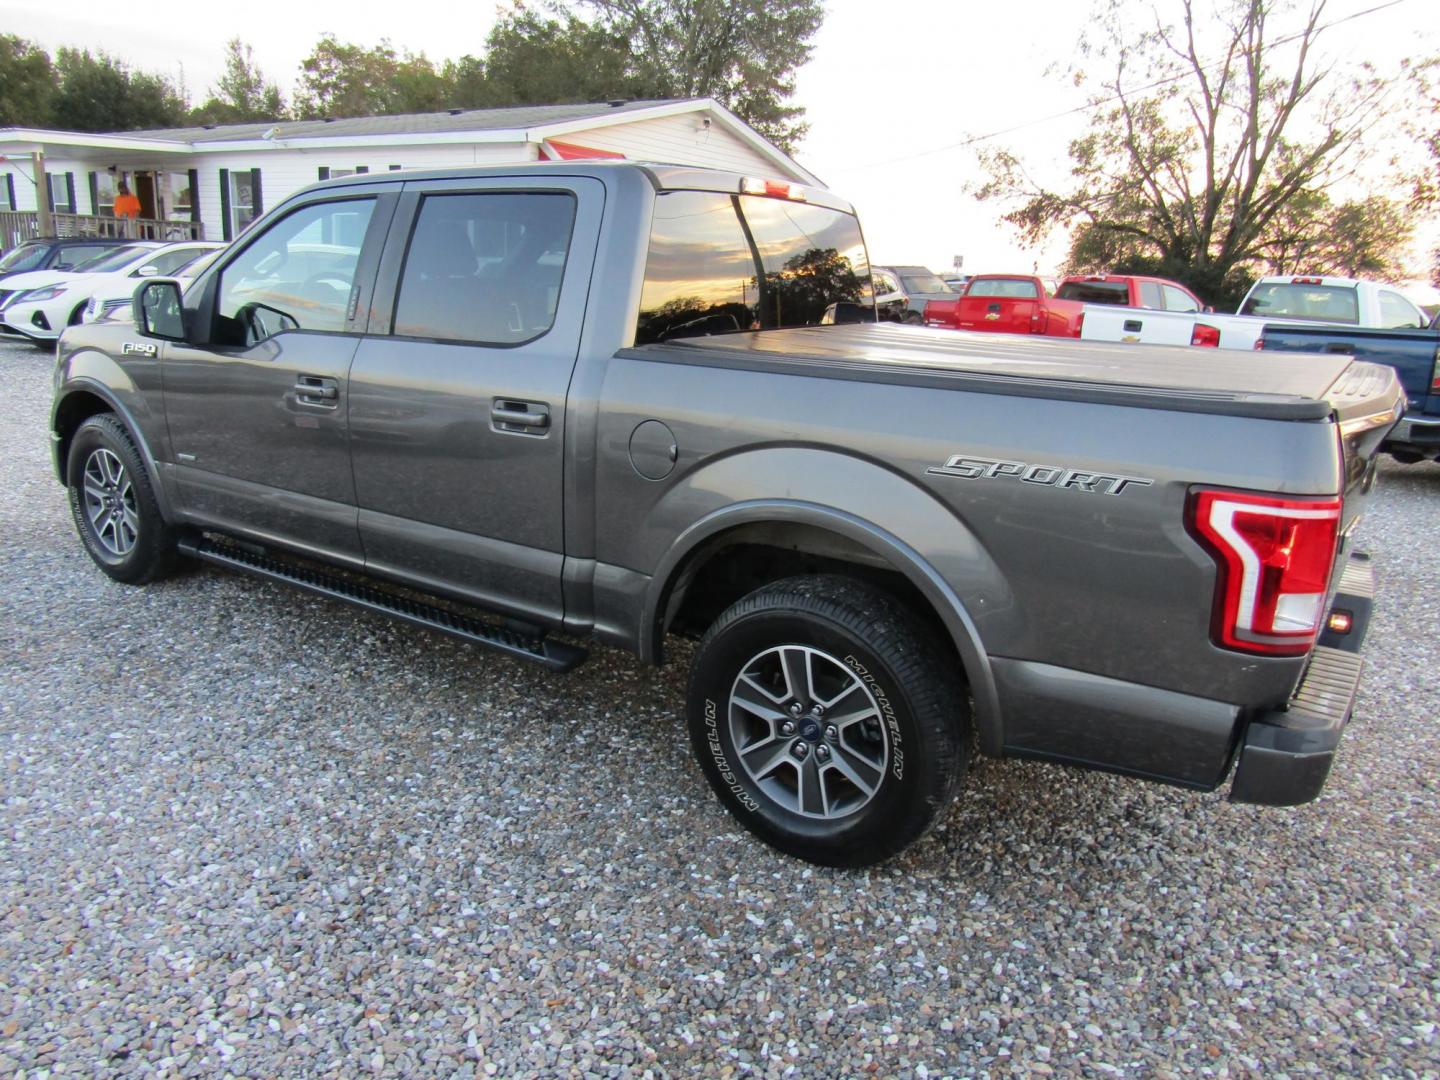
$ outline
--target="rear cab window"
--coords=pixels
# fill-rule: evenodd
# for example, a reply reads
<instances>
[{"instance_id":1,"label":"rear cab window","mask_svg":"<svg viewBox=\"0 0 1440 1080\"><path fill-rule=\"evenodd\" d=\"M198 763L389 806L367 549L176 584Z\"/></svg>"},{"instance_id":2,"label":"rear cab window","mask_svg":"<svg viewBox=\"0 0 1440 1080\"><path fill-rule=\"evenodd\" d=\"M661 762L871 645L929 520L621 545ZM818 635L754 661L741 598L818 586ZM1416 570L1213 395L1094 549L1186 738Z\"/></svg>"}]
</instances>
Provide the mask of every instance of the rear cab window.
<instances>
[{"instance_id":1,"label":"rear cab window","mask_svg":"<svg viewBox=\"0 0 1440 1080\"><path fill-rule=\"evenodd\" d=\"M1038 289L1034 282L1022 279L976 279L971 282L966 292L967 296L1025 299L1038 299Z\"/></svg>"},{"instance_id":2,"label":"rear cab window","mask_svg":"<svg viewBox=\"0 0 1440 1080\"><path fill-rule=\"evenodd\" d=\"M1258 283L1244 302L1240 314L1267 317L1284 317L1345 324L1358 324L1359 318L1358 294L1354 287L1293 282Z\"/></svg>"},{"instance_id":3,"label":"rear cab window","mask_svg":"<svg viewBox=\"0 0 1440 1080\"><path fill-rule=\"evenodd\" d=\"M817 325L839 304L863 309L874 319L874 304L869 263L858 223L853 214L810 204L775 198L701 191L674 191L657 194L635 341L637 346L680 338L741 331Z\"/></svg>"}]
</instances>

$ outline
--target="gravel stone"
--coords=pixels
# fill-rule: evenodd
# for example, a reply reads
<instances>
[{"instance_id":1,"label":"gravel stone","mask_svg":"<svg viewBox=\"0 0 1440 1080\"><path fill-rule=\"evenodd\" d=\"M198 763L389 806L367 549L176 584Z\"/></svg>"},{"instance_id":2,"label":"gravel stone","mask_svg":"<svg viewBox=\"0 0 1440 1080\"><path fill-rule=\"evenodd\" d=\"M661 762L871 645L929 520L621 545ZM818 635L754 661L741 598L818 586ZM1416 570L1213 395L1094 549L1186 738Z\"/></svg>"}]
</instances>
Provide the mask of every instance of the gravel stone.
<instances>
[{"instance_id":1,"label":"gravel stone","mask_svg":"<svg viewBox=\"0 0 1440 1080\"><path fill-rule=\"evenodd\" d=\"M690 756L680 717L688 649L659 672L605 649L563 677L278 586L203 568L141 590L111 583L92 566L75 537L47 455L50 358L29 346L0 343L0 806L0 1076L715 1076L1434 1076L1440 1073L1440 916L1439 714L1440 467L1381 463L1382 482L1360 539L1375 555L1380 594L1360 704L1323 798L1285 811L1037 763L982 761L936 831L897 860L866 873L820 870L778 855L743 834L716 804Z\"/></svg>"}]
</instances>

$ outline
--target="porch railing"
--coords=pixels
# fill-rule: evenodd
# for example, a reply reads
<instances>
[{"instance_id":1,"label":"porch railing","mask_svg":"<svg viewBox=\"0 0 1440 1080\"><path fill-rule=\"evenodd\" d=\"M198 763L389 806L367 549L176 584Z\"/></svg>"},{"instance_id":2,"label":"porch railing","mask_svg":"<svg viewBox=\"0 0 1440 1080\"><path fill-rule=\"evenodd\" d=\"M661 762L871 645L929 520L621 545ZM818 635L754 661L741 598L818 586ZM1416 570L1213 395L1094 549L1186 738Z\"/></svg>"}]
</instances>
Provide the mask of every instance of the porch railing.
<instances>
[{"instance_id":1,"label":"porch railing","mask_svg":"<svg viewBox=\"0 0 1440 1080\"><path fill-rule=\"evenodd\" d=\"M109 216L51 213L53 235L61 237L112 237L149 240L204 240L204 228L201 222L184 220L122 219ZM39 237L39 214L34 211L0 211L0 249L9 250L19 244Z\"/></svg>"}]
</instances>

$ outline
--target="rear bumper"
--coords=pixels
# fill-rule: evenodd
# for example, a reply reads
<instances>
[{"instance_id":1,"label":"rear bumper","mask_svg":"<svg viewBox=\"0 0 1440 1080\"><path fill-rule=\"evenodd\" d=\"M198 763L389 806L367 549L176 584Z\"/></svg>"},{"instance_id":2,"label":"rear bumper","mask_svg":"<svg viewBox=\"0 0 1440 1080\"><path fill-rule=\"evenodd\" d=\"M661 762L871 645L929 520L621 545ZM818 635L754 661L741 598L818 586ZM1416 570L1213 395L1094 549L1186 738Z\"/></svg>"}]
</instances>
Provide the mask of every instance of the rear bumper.
<instances>
[{"instance_id":1,"label":"rear bumper","mask_svg":"<svg viewBox=\"0 0 1440 1080\"><path fill-rule=\"evenodd\" d=\"M1247 725L1229 797L1232 801L1275 806L1297 805L1316 799L1325 784L1343 732L1352 712L1363 665L1358 653L1366 631L1373 602L1373 572L1364 556L1353 556L1342 577L1332 611L1348 611L1352 617L1351 630L1342 636L1328 630L1313 653L1305 675L1287 707L1259 714Z\"/></svg>"},{"instance_id":2,"label":"rear bumper","mask_svg":"<svg viewBox=\"0 0 1440 1080\"><path fill-rule=\"evenodd\" d=\"M1395 426L1386 438L1386 449L1397 445L1416 448L1426 452L1440 451L1440 417L1421 415L1405 415Z\"/></svg>"}]
</instances>

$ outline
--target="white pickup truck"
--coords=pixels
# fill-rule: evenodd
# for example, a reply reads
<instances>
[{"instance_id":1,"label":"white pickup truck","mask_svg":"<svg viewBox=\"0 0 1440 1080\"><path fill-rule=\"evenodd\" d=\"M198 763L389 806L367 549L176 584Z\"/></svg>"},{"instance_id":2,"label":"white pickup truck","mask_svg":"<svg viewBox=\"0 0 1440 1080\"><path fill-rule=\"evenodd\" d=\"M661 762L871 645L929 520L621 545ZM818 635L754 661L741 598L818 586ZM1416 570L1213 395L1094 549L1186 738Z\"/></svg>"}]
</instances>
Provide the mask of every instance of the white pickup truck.
<instances>
[{"instance_id":1,"label":"white pickup truck","mask_svg":"<svg viewBox=\"0 0 1440 1080\"><path fill-rule=\"evenodd\" d=\"M1322 276L1272 276L1259 279L1245 296L1237 315L1111 307L1103 305L1086 305L1081 339L1113 342L1204 346L1244 350L1255 349L1266 324L1326 324L1388 329L1424 328L1429 322L1420 308L1390 285L1358 279Z\"/></svg>"}]
</instances>

